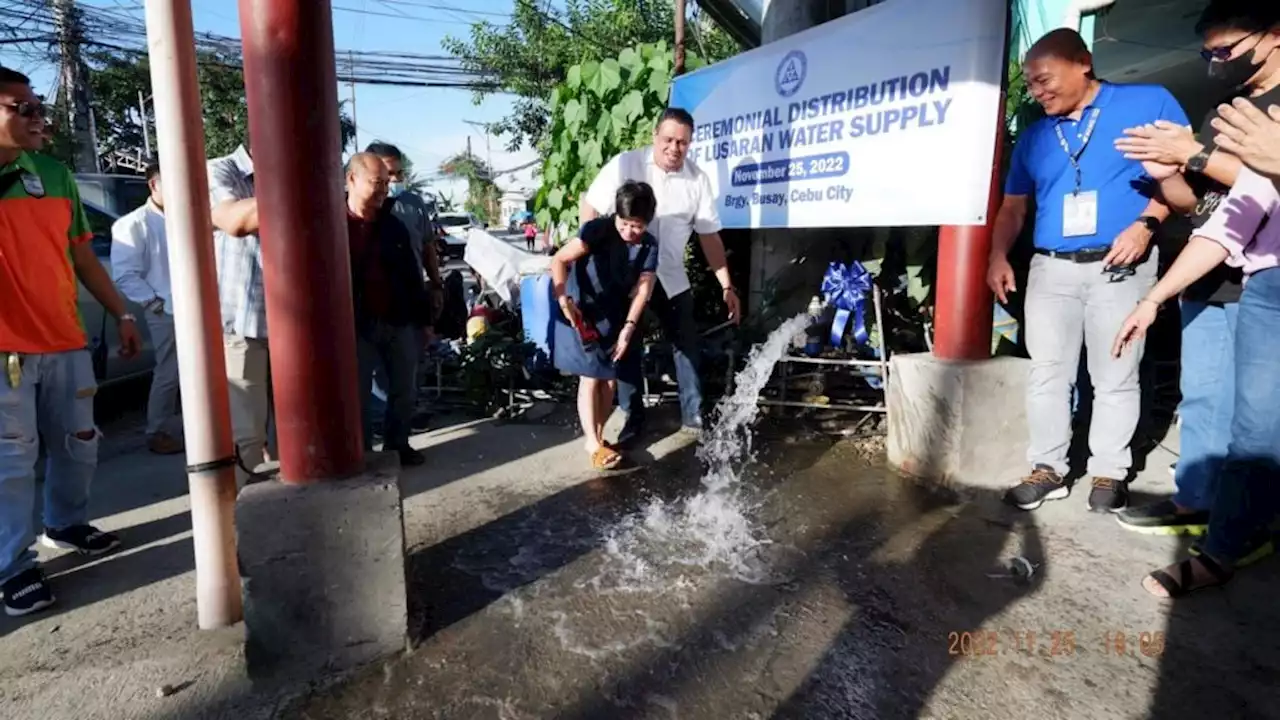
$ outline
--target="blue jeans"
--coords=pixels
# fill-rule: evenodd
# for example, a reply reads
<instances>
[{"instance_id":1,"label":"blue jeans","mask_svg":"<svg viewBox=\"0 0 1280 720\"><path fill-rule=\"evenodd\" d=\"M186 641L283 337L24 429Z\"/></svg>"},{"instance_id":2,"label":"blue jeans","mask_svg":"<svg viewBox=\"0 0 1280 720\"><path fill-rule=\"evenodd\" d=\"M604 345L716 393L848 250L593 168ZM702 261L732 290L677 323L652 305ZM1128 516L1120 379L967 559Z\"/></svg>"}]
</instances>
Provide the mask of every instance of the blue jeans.
<instances>
[{"instance_id":1,"label":"blue jeans","mask_svg":"<svg viewBox=\"0 0 1280 720\"><path fill-rule=\"evenodd\" d=\"M1212 505L1218 476L1227 455L1233 417L1235 386L1235 343L1239 309L1237 304L1213 305L1202 302L1185 300L1181 303L1182 337L1180 389L1182 398L1178 410L1181 419L1180 454L1175 473L1175 493L1173 499L1179 506L1195 510L1208 510Z\"/></svg>"},{"instance_id":2,"label":"blue jeans","mask_svg":"<svg viewBox=\"0 0 1280 720\"><path fill-rule=\"evenodd\" d=\"M385 449L400 449L408 446L414 402L413 387L415 383L418 359L421 347L420 330L412 326L393 326L378 322L363 324L357 332L357 343L359 394L362 404L362 425L366 450L371 448L375 417L384 413L383 435ZM378 402L373 393L373 379L376 370L381 370L385 380L385 404Z\"/></svg>"},{"instance_id":3,"label":"blue jeans","mask_svg":"<svg viewBox=\"0 0 1280 720\"><path fill-rule=\"evenodd\" d=\"M669 298L659 284L654 291L649 305L656 314L665 335L671 344L676 371L682 420L685 426L702 426L701 411L702 399L698 367L700 357L699 338L694 312L692 288ZM618 391L618 405L627 416L622 435L635 435L642 430L644 421L643 386L643 347L634 347L617 363Z\"/></svg>"},{"instance_id":4,"label":"blue jeans","mask_svg":"<svg viewBox=\"0 0 1280 720\"><path fill-rule=\"evenodd\" d=\"M1230 564L1247 555L1254 540L1266 531L1280 509L1280 361L1280 269L1267 269L1249 277L1239 304L1235 351L1236 368L1234 412L1227 455L1219 476L1210 514L1210 525L1203 549L1215 559Z\"/></svg>"},{"instance_id":5,"label":"blue jeans","mask_svg":"<svg viewBox=\"0 0 1280 720\"><path fill-rule=\"evenodd\" d=\"M19 387L10 387L6 371L0 379L0 583L34 566L36 557L32 549L36 535L33 519L36 497L35 465L38 459L40 437L46 445L47 461L44 483L43 525L48 528L62 529L87 523L90 485L97 465L99 436L93 418L93 399L97 386L88 350L59 353L24 355Z\"/></svg>"}]
</instances>

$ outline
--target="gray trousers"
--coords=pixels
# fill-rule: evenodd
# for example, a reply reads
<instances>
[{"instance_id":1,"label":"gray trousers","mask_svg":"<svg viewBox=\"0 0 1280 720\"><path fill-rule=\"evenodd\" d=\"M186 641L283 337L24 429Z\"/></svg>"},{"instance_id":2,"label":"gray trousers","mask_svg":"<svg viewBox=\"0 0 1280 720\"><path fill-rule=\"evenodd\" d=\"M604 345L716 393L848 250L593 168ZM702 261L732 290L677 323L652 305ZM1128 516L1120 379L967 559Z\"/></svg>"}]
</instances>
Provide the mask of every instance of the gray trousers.
<instances>
[{"instance_id":1,"label":"gray trousers","mask_svg":"<svg viewBox=\"0 0 1280 720\"><path fill-rule=\"evenodd\" d=\"M1124 480L1133 461L1130 446L1142 410L1138 368L1142 355L1141 343L1117 360L1109 354L1120 325L1155 282L1157 259L1154 248L1146 261L1136 268L1136 274L1113 283L1100 262L1080 263L1036 254L1031 265L1025 305L1025 336L1031 359L1027 398L1029 437L1027 458L1031 466L1046 465L1066 476L1072 425L1072 392L1077 380L1082 344L1086 350L1086 358L1094 399L1089 435L1088 475Z\"/></svg>"},{"instance_id":2,"label":"gray trousers","mask_svg":"<svg viewBox=\"0 0 1280 720\"><path fill-rule=\"evenodd\" d=\"M148 326L155 357L155 364L147 408L147 434L152 435L159 432L180 435L172 426L177 410L179 394L179 374L173 316L168 314L158 314L148 311L145 318Z\"/></svg>"}]
</instances>

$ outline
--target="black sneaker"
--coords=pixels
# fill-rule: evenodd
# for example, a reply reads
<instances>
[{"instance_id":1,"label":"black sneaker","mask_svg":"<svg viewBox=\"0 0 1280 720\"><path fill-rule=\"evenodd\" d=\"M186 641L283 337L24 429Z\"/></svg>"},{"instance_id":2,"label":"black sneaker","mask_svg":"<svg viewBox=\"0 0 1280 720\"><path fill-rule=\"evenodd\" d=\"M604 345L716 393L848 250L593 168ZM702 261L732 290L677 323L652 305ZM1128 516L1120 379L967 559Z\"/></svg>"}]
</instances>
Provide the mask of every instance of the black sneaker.
<instances>
[{"instance_id":1,"label":"black sneaker","mask_svg":"<svg viewBox=\"0 0 1280 720\"><path fill-rule=\"evenodd\" d=\"M1207 532L1209 517L1208 511L1179 512L1179 507L1171 500L1163 500L1152 504L1125 509L1117 514L1117 521L1126 529L1143 534L1158 535L1202 535Z\"/></svg>"},{"instance_id":2,"label":"black sneaker","mask_svg":"<svg viewBox=\"0 0 1280 720\"><path fill-rule=\"evenodd\" d=\"M405 467L414 467L423 465L426 461L426 457L422 452L411 447L405 447L397 449L401 465Z\"/></svg>"},{"instance_id":3,"label":"black sneaker","mask_svg":"<svg viewBox=\"0 0 1280 720\"><path fill-rule=\"evenodd\" d=\"M41 570L37 568L32 568L15 576L3 584L4 604L6 614L12 617L19 617L42 610L54 604L55 598Z\"/></svg>"},{"instance_id":4,"label":"black sneaker","mask_svg":"<svg viewBox=\"0 0 1280 720\"><path fill-rule=\"evenodd\" d=\"M78 525L60 530L46 529L44 534L40 537L40 541L44 546L55 549L72 550L84 555L97 556L113 551L121 545L117 536L111 533L101 531L90 525Z\"/></svg>"},{"instance_id":5,"label":"black sneaker","mask_svg":"<svg viewBox=\"0 0 1280 720\"><path fill-rule=\"evenodd\" d=\"M1046 501L1067 498L1071 492L1059 474L1047 466L1039 465L1034 468L1031 474L1021 480L1019 484L1007 491L1004 497L1005 502L1023 510L1033 510L1041 506Z\"/></svg>"},{"instance_id":6,"label":"black sneaker","mask_svg":"<svg viewBox=\"0 0 1280 720\"><path fill-rule=\"evenodd\" d=\"M1092 481L1092 488L1088 500L1088 506L1091 512L1119 512L1128 506L1128 494L1127 483L1114 479L1102 477L1094 477Z\"/></svg>"}]
</instances>

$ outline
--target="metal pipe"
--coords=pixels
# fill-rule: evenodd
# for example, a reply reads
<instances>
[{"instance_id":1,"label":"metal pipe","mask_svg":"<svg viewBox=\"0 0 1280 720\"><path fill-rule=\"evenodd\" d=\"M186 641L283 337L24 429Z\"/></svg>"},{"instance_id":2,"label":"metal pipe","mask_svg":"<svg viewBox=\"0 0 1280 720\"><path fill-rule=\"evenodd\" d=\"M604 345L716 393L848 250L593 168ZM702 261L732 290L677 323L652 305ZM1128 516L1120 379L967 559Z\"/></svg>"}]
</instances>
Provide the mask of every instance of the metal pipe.
<instances>
[{"instance_id":1,"label":"metal pipe","mask_svg":"<svg viewBox=\"0 0 1280 720\"><path fill-rule=\"evenodd\" d=\"M793 363L798 364L823 365L880 367L883 363L879 360L842 359L824 358L816 358L789 356L779 360L779 364L789 364Z\"/></svg>"},{"instance_id":2,"label":"metal pipe","mask_svg":"<svg viewBox=\"0 0 1280 720\"><path fill-rule=\"evenodd\" d=\"M354 476L363 469L360 405L357 388L356 344L342 171L331 4L298 0L239 0L244 72L259 212L281 480L296 484Z\"/></svg>"},{"instance_id":3,"label":"metal pipe","mask_svg":"<svg viewBox=\"0 0 1280 720\"><path fill-rule=\"evenodd\" d=\"M879 345L878 349L881 380L887 382L889 367L887 336L887 328L885 327L882 306L882 299L880 287L873 282L872 290L875 319L877 324Z\"/></svg>"},{"instance_id":4,"label":"metal pipe","mask_svg":"<svg viewBox=\"0 0 1280 720\"><path fill-rule=\"evenodd\" d=\"M172 282L176 340L179 367L196 570L197 615L200 629L230 626L242 618L241 594L236 555L234 528L235 495L234 448L227 391L205 157L205 149L190 0L146 0L145 11L158 150L164 174L165 224Z\"/></svg>"},{"instance_id":5,"label":"metal pipe","mask_svg":"<svg viewBox=\"0 0 1280 720\"><path fill-rule=\"evenodd\" d=\"M887 412L887 408L881 404L873 406L835 403L828 404L761 399L756 404L763 406L772 406L819 409L842 411Z\"/></svg>"},{"instance_id":6,"label":"metal pipe","mask_svg":"<svg viewBox=\"0 0 1280 720\"><path fill-rule=\"evenodd\" d=\"M685 21L686 9L686 0L675 0L674 7L674 49L673 76L679 76L685 72L686 60L685 56L686 36L686 25Z\"/></svg>"},{"instance_id":7,"label":"metal pipe","mask_svg":"<svg viewBox=\"0 0 1280 720\"><path fill-rule=\"evenodd\" d=\"M145 104L146 100L143 91L139 90L138 92L141 127L144 141L144 149L148 162L151 160L153 154L151 145L148 119Z\"/></svg>"}]
</instances>

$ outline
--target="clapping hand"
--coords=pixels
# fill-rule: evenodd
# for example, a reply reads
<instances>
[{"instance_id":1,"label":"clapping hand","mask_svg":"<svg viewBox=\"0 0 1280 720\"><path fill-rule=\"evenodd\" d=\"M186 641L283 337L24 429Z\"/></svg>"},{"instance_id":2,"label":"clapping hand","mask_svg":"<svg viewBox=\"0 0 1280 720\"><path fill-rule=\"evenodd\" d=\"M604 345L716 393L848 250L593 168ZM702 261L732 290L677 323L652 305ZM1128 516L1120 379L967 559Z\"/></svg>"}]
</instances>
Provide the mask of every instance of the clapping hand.
<instances>
[{"instance_id":1,"label":"clapping hand","mask_svg":"<svg viewBox=\"0 0 1280 720\"><path fill-rule=\"evenodd\" d=\"M1234 155L1256 172L1274 179L1280 179L1280 107L1272 104L1265 113L1247 99L1237 97L1232 104L1218 106L1219 116L1211 122L1218 133L1214 140L1221 149Z\"/></svg>"},{"instance_id":2,"label":"clapping hand","mask_svg":"<svg viewBox=\"0 0 1280 720\"><path fill-rule=\"evenodd\" d=\"M1126 158L1143 162L1149 174L1159 179L1148 164L1173 168L1175 172L1192 157L1204 149L1197 140L1189 127L1163 120L1124 130L1125 136L1116 140L1113 144Z\"/></svg>"}]
</instances>

